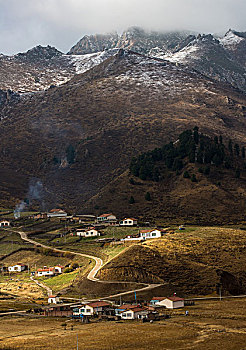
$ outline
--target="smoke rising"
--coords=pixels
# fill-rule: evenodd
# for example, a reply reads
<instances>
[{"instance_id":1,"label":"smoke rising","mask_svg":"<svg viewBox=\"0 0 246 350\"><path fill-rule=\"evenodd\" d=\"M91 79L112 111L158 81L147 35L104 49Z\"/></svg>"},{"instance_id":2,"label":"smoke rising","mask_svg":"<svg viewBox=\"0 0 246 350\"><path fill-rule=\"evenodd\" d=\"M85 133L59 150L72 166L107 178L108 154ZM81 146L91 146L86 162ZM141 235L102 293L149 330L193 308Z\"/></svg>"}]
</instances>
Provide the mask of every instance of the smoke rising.
<instances>
[{"instance_id":1,"label":"smoke rising","mask_svg":"<svg viewBox=\"0 0 246 350\"><path fill-rule=\"evenodd\" d=\"M32 178L29 183L29 186L26 198L16 205L14 212L14 215L15 219L21 218L20 217L22 212L30 206L31 206L34 201L38 203L40 209L44 211L45 205L44 199L45 191L43 185L40 179Z\"/></svg>"}]
</instances>

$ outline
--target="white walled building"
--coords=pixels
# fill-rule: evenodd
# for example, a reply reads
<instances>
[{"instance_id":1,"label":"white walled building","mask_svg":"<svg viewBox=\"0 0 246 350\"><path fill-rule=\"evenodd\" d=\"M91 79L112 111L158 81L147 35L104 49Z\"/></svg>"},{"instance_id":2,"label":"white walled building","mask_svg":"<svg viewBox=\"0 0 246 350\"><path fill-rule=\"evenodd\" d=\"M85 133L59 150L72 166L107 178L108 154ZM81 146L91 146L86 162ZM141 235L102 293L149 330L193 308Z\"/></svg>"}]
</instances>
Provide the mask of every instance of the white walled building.
<instances>
[{"instance_id":1,"label":"white walled building","mask_svg":"<svg viewBox=\"0 0 246 350\"><path fill-rule=\"evenodd\" d=\"M1 222L0 220L0 227L9 227L10 226L10 222L6 220L2 220Z\"/></svg>"},{"instance_id":2,"label":"white walled building","mask_svg":"<svg viewBox=\"0 0 246 350\"><path fill-rule=\"evenodd\" d=\"M161 231L156 229L157 230L144 230L140 231L140 237L142 237L144 239L157 238L161 237Z\"/></svg>"},{"instance_id":3,"label":"white walled building","mask_svg":"<svg viewBox=\"0 0 246 350\"><path fill-rule=\"evenodd\" d=\"M120 313L121 319L127 320L140 319L146 318L150 311L144 308L139 307L135 307L137 308L127 309L125 310Z\"/></svg>"},{"instance_id":4,"label":"white walled building","mask_svg":"<svg viewBox=\"0 0 246 350\"><path fill-rule=\"evenodd\" d=\"M136 226L138 222L137 219L133 218L126 218L121 221L120 222L120 226Z\"/></svg>"},{"instance_id":5,"label":"white walled building","mask_svg":"<svg viewBox=\"0 0 246 350\"><path fill-rule=\"evenodd\" d=\"M116 216L111 213L109 214L103 214L97 217L97 223L102 223L111 225L115 225L117 222L117 220Z\"/></svg>"},{"instance_id":6,"label":"white walled building","mask_svg":"<svg viewBox=\"0 0 246 350\"><path fill-rule=\"evenodd\" d=\"M100 232L93 227L94 228L91 228L87 230L77 230L77 236L85 237L89 238L87 237L96 237L101 235Z\"/></svg>"},{"instance_id":7,"label":"white walled building","mask_svg":"<svg viewBox=\"0 0 246 350\"><path fill-rule=\"evenodd\" d=\"M60 302L60 300L58 296L50 295L48 298L48 303L52 304L56 304Z\"/></svg>"},{"instance_id":8,"label":"white walled building","mask_svg":"<svg viewBox=\"0 0 246 350\"><path fill-rule=\"evenodd\" d=\"M184 300L185 299L174 296L172 297L168 297L163 300L160 301L154 304L157 306L164 306L169 309L183 308L184 306Z\"/></svg>"},{"instance_id":9,"label":"white walled building","mask_svg":"<svg viewBox=\"0 0 246 350\"><path fill-rule=\"evenodd\" d=\"M24 264L17 264L13 266L9 266L8 269L9 272L21 272L25 270L27 266Z\"/></svg>"},{"instance_id":10,"label":"white walled building","mask_svg":"<svg viewBox=\"0 0 246 350\"><path fill-rule=\"evenodd\" d=\"M55 272L54 274L54 269L52 266L51 268L47 268L39 269L37 271L37 275L38 277L47 276L54 276Z\"/></svg>"}]
</instances>

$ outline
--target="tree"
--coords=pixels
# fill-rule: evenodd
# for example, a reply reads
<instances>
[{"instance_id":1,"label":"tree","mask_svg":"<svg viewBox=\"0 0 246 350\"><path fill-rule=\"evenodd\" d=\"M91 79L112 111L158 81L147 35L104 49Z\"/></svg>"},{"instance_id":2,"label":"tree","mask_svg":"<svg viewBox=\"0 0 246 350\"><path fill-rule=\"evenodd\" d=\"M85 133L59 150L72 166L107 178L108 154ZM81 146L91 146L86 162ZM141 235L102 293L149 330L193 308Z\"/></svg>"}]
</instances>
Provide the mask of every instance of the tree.
<instances>
[{"instance_id":1,"label":"tree","mask_svg":"<svg viewBox=\"0 0 246 350\"><path fill-rule=\"evenodd\" d=\"M196 144L200 143L199 142L199 132L198 131L199 129L196 125L193 130L193 137Z\"/></svg>"},{"instance_id":2,"label":"tree","mask_svg":"<svg viewBox=\"0 0 246 350\"><path fill-rule=\"evenodd\" d=\"M236 143L234 146L235 153L238 157L239 156L240 150L240 148L238 144Z\"/></svg>"},{"instance_id":3,"label":"tree","mask_svg":"<svg viewBox=\"0 0 246 350\"><path fill-rule=\"evenodd\" d=\"M69 164L73 164L75 160L75 150L73 146L71 145L69 145L66 149L66 154L67 160Z\"/></svg>"},{"instance_id":4,"label":"tree","mask_svg":"<svg viewBox=\"0 0 246 350\"><path fill-rule=\"evenodd\" d=\"M228 150L229 150L232 155L233 153L233 146L231 138L228 143Z\"/></svg>"},{"instance_id":5,"label":"tree","mask_svg":"<svg viewBox=\"0 0 246 350\"><path fill-rule=\"evenodd\" d=\"M218 144L218 136L215 136L214 139L215 144Z\"/></svg>"},{"instance_id":6,"label":"tree","mask_svg":"<svg viewBox=\"0 0 246 350\"><path fill-rule=\"evenodd\" d=\"M241 172L239 168L237 168L235 172L235 176L236 178L240 178L240 174Z\"/></svg>"},{"instance_id":7,"label":"tree","mask_svg":"<svg viewBox=\"0 0 246 350\"><path fill-rule=\"evenodd\" d=\"M242 147L241 151L242 157L243 158L245 158L245 147Z\"/></svg>"},{"instance_id":8,"label":"tree","mask_svg":"<svg viewBox=\"0 0 246 350\"><path fill-rule=\"evenodd\" d=\"M160 179L160 172L158 168L156 167L155 166L153 173L153 181L158 182Z\"/></svg>"},{"instance_id":9,"label":"tree","mask_svg":"<svg viewBox=\"0 0 246 350\"><path fill-rule=\"evenodd\" d=\"M151 201L151 196L149 192L146 192L145 196L145 200L150 201Z\"/></svg>"},{"instance_id":10,"label":"tree","mask_svg":"<svg viewBox=\"0 0 246 350\"><path fill-rule=\"evenodd\" d=\"M129 204L134 204L135 202L135 200L133 196L131 196L129 200Z\"/></svg>"},{"instance_id":11,"label":"tree","mask_svg":"<svg viewBox=\"0 0 246 350\"><path fill-rule=\"evenodd\" d=\"M220 144L223 144L223 139L221 134L219 137L219 140Z\"/></svg>"},{"instance_id":12,"label":"tree","mask_svg":"<svg viewBox=\"0 0 246 350\"><path fill-rule=\"evenodd\" d=\"M192 182L197 182L196 175L194 174L192 174L191 179Z\"/></svg>"},{"instance_id":13,"label":"tree","mask_svg":"<svg viewBox=\"0 0 246 350\"><path fill-rule=\"evenodd\" d=\"M210 167L208 166L206 166L204 170L204 174L207 175L211 174L210 173Z\"/></svg>"},{"instance_id":14,"label":"tree","mask_svg":"<svg viewBox=\"0 0 246 350\"><path fill-rule=\"evenodd\" d=\"M183 175L184 178L190 178L190 175L188 171L185 171Z\"/></svg>"}]
</instances>

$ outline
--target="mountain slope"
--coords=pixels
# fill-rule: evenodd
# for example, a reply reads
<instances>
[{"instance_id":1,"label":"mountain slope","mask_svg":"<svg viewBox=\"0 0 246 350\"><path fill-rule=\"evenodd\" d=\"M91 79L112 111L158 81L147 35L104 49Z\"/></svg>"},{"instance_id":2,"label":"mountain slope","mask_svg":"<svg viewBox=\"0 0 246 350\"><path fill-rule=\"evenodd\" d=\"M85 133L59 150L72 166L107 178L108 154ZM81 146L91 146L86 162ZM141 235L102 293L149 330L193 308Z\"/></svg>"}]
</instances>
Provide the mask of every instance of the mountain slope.
<instances>
[{"instance_id":1,"label":"mountain slope","mask_svg":"<svg viewBox=\"0 0 246 350\"><path fill-rule=\"evenodd\" d=\"M9 89L21 93L42 91L50 87L58 86L70 80L74 75L82 73L88 70L114 54L115 50L100 52L94 54L84 55L66 55L57 50L53 47L48 46L46 47L38 46L24 53L20 53L13 56L0 55L0 89L5 90Z\"/></svg>"},{"instance_id":2,"label":"mountain slope","mask_svg":"<svg viewBox=\"0 0 246 350\"><path fill-rule=\"evenodd\" d=\"M84 202L127 169L132 156L146 150L152 149L172 139L189 126L198 125L203 132L214 134L222 133L225 139L233 138L242 144L246 142L244 130L246 122L245 116L246 96L226 86L206 79L203 75L161 60L153 59L121 49L119 53L83 74L75 76L67 83L37 94L22 95L19 102L8 103L0 112L2 118L0 133L1 137L0 160L2 166L11 176L20 175L25 179L27 193L29 180L34 177L42 180L46 194L44 199L47 207L59 204L72 208L82 208ZM18 190L18 182L14 191L10 191L6 174L0 185L0 192L7 198L22 198L26 195L22 185Z\"/></svg>"},{"instance_id":3,"label":"mountain slope","mask_svg":"<svg viewBox=\"0 0 246 350\"><path fill-rule=\"evenodd\" d=\"M176 52L167 54L162 57L176 63L182 64L195 69L207 76L219 81L229 83L238 88L246 92L246 72L245 68L246 46L246 39L237 35L234 32L230 31L221 40L217 39L210 34L208 35L200 35L196 37L190 37L186 45L181 45Z\"/></svg>"},{"instance_id":4,"label":"mountain slope","mask_svg":"<svg viewBox=\"0 0 246 350\"><path fill-rule=\"evenodd\" d=\"M106 280L124 280L137 282L168 283L174 290L187 296L194 295L203 295L215 293L219 293L219 286L223 295L233 294L235 295L245 293L246 287L245 262L245 235L244 231L223 228L223 229L206 227L202 228L196 228L172 235L167 234L162 238L155 240L149 240L142 244L135 244L113 259L102 268L99 273L99 277Z\"/></svg>"}]
</instances>

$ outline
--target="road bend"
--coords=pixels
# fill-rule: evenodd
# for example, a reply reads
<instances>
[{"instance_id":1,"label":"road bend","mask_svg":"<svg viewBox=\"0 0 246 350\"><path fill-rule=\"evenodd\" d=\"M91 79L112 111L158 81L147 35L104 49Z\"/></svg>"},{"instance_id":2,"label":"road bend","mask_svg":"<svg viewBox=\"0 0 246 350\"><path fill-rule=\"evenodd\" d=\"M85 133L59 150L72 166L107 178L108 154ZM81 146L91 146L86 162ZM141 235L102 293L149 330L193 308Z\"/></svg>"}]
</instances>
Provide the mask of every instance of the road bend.
<instances>
[{"instance_id":1,"label":"road bend","mask_svg":"<svg viewBox=\"0 0 246 350\"><path fill-rule=\"evenodd\" d=\"M87 258L95 261L95 265L94 266L88 274L87 279L91 281L106 284L120 283L125 284L129 283L133 283L135 282L121 281L108 281L100 280L99 278L95 278L98 272L103 265L103 262L101 258L94 256L67 250L63 250L56 248L51 247L47 245L37 242L35 240L28 238L27 234L25 232L21 231L5 229L7 231L11 231L15 233L18 233L22 239L23 240L32 244L36 246L51 249L56 252L63 253L71 253L71 254ZM109 297L104 297L104 299L115 298L113 297L118 297L134 293L135 292L139 292L154 289L163 285L165 284L148 284L147 286L140 288L108 296ZM48 295L52 294L52 290L43 284L42 283L42 286L40 282L33 279L34 282L38 284L39 282L40 287L45 288L47 291ZM145 283L138 283L143 285Z\"/></svg>"}]
</instances>

